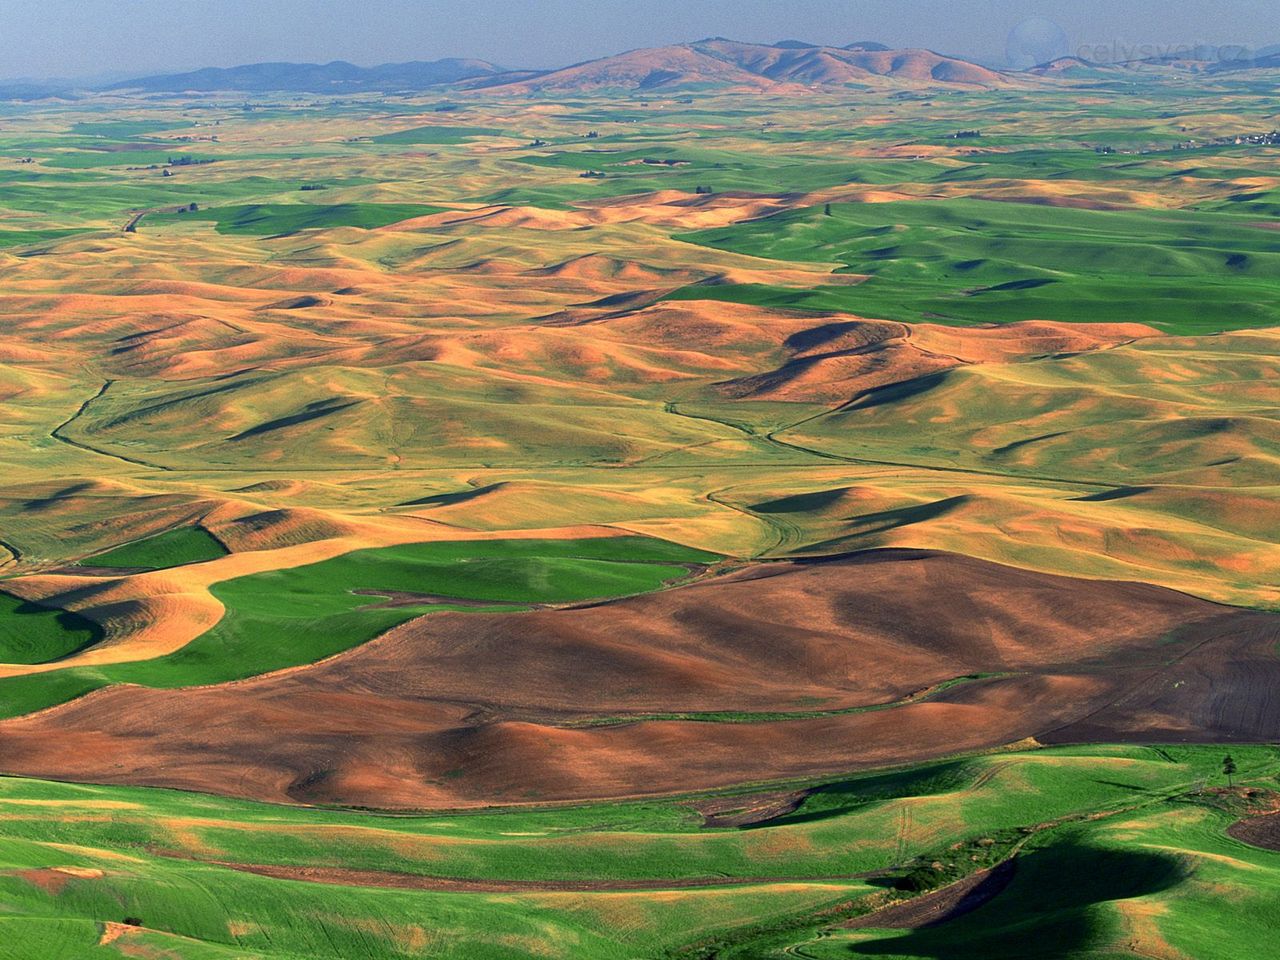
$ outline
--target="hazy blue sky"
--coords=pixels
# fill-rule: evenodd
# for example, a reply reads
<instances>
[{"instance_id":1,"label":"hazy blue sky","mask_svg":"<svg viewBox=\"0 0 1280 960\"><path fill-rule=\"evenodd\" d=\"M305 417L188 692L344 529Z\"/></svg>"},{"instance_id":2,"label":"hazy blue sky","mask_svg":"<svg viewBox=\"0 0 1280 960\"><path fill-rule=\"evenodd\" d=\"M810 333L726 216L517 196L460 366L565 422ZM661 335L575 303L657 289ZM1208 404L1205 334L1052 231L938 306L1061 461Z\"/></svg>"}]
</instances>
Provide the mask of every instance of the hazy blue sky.
<instances>
[{"instance_id":1,"label":"hazy blue sky","mask_svg":"<svg viewBox=\"0 0 1280 960\"><path fill-rule=\"evenodd\" d=\"M856 40L876 40L895 46L920 46L1002 62L1009 32L1027 18L1044 18L1059 26L1071 50L1087 45L1092 51L1198 43L1262 45L1280 42L1280 0L0 0L0 77L91 75L116 71L131 74L272 60L313 61L344 59L363 64L454 56L481 57L508 66L552 67L628 49L717 35L758 42L794 37L841 45Z\"/></svg>"}]
</instances>

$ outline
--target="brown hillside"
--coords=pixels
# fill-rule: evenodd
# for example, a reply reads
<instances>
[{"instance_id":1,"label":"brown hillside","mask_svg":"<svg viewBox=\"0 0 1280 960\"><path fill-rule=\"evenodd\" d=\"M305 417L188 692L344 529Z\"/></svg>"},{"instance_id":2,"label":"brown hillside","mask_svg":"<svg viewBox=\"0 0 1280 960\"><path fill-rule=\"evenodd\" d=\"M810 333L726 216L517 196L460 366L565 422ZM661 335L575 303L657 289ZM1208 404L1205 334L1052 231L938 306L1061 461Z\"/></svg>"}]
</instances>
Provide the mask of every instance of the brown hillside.
<instances>
[{"instance_id":1,"label":"brown hillside","mask_svg":"<svg viewBox=\"0 0 1280 960\"><path fill-rule=\"evenodd\" d=\"M614 88L657 90L695 85L733 86L748 89L764 89L780 85L795 84L824 86L889 80L914 85L1005 86L1011 82L1005 75L969 62L918 49L874 51L819 47L800 48L738 42L717 38L694 43L636 50L575 65L532 78L502 83L493 88L504 92L575 91Z\"/></svg>"},{"instance_id":2,"label":"brown hillside","mask_svg":"<svg viewBox=\"0 0 1280 960\"><path fill-rule=\"evenodd\" d=\"M699 49L727 59L751 71L778 81L818 84L838 84L864 81L870 77L884 77L913 82L995 86L1008 84L1007 78L997 72L972 63L921 49L873 50L853 50L825 47L797 49L726 41L712 41L694 45Z\"/></svg>"},{"instance_id":3,"label":"brown hillside","mask_svg":"<svg viewBox=\"0 0 1280 960\"><path fill-rule=\"evenodd\" d=\"M825 562L765 564L678 590L613 603L511 615L441 614L414 621L374 642L321 664L234 684L181 691L117 686L34 716L0 723L0 770L34 776L169 786L280 800L411 807L652 794L918 760L1043 736L1070 739L1078 728L1094 739L1274 739L1280 735L1280 705L1266 694L1280 679L1280 662L1273 654L1280 617L1233 610L1148 585L1066 579L939 552L876 551ZM674 715L702 711L810 712L802 718L713 723ZM924 698L920 692L956 678L993 673ZM905 700L904 705L868 712L832 712ZM1186 677L1185 697L1160 693Z\"/></svg>"}]
</instances>

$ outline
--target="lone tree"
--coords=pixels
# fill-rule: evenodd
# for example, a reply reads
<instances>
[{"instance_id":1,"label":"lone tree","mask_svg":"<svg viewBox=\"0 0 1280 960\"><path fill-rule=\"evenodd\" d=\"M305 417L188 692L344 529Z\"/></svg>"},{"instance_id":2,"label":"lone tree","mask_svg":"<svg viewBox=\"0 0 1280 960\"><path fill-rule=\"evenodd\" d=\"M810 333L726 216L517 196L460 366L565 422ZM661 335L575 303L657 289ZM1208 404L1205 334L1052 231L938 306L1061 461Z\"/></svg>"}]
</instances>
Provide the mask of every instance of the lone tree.
<instances>
[{"instance_id":1,"label":"lone tree","mask_svg":"<svg viewBox=\"0 0 1280 960\"><path fill-rule=\"evenodd\" d=\"M832 216L832 209L830 203L826 203L824 206L824 215L829 217Z\"/></svg>"},{"instance_id":2,"label":"lone tree","mask_svg":"<svg viewBox=\"0 0 1280 960\"><path fill-rule=\"evenodd\" d=\"M1233 786L1233 776L1237 771L1237 766L1232 756L1228 755L1223 759L1222 766L1223 773L1228 779L1229 787Z\"/></svg>"}]
</instances>

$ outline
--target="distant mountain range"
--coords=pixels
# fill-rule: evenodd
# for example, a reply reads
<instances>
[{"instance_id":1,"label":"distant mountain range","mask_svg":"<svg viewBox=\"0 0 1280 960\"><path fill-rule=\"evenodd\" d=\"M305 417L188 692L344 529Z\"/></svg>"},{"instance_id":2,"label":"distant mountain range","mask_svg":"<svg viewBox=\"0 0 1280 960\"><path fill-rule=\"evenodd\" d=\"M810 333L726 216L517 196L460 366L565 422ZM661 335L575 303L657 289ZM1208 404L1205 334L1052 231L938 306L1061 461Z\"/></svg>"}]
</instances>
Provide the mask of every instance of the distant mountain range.
<instances>
[{"instance_id":1,"label":"distant mountain range","mask_svg":"<svg viewBox=\"0 0 1280 960\"><path fill-rule=\"evenodd\" d=\"M486 61L454 59L394 64L366 68L340 61L323 64L266 63L146 77L114 83L99 89L156 93L235 91L250 92L287 91L322 93L410 91L451 84L513 92L568 91L613 88L648 90L717 86L764 89L783 84L824 85L884 83L996 86L1009 82L1001 73L968 61L923 50L892 50L879 42L861 41L845 47L832 47L787 39L773 44L743 43L717 37L691 43L635 50L548 71L506 71Z\"/></svg>"},{"instance_id":2,"label":"distant mountain range","mask_svg":"<svg viewBox=\"0 0 1280 960\"><path fill-rule=\"evenodd\" d=\"M411 93L444 85L506 93L566 93L613 89L647 92L720 87L750 90L853 86L929 88L936 87L998 87L1044 79L1100 78L1132 71L1174 71L1217 75L1239 71L1280 69L1280 45L1260 48L1244 59L1223 60L1215 51L1185 53L1176 59L1139 60L1122 63L1096 63L1070 56L1023 71L1003 71L925 49L893 49L873 41L860 41L840 48L790 38L770 44L746 43L715 37L694 42L634 50L553 70L512 71L478 59L445 59L362 67L342 61L326 63L261 63L229 68L212 68L119 81L94 88L101 91L160 93L206 92ZM0 99L35 99L76 94L68 84L20 81L0 84Z\"/></svg>"},{"instance_id":3,"label":"distant mountain range","mask_svg":"<svg viewBox=\"0 0 1280 960\"><path fill-rule=\"evenodd\" d=\"M443 59L390 64L366 68L339 60L324 64L264 63L228 68L208 68L192 72L154 76L114 83L101 89L110 91L130 89L148 92L179 92L242 91L247 92L292 91L311 93L411 90L459 82L502 73L499 67L485 61L469 59Z\"/></svg>"},{"instance_id":4,"label":"distant mountain range","mask_svg":"<svg viewBox=\"0 0 1280 960\"><path fill-rule=\"evenodd\" d=\"M1197 74L1229 74L1247 71L1280 69L1280 45L1272 45L1252 51L1240 50L1241 56L1225 57L1228 48L1202 47L1180 52L1175 56L1160 57L1114 62L1097 62L1074 56L1067 56L1028 69L1025 73L1045 77L1094 77L1139 72L1162 71Z\"/></svg>"}]
</instances>

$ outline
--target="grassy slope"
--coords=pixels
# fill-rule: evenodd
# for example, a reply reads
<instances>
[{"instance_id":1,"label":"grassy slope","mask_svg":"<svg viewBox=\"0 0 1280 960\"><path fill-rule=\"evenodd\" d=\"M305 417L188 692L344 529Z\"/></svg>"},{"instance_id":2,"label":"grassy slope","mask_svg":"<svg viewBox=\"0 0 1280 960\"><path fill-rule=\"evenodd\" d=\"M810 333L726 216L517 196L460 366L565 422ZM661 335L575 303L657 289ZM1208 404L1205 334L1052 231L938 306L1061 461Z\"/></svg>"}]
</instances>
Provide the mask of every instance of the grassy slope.
<instances>
[{"instance_id":1,"label":"grassy slope","mask_svg":"<svg viewBox=\"0 0 1280 960\"><path fill-rule=\"evenodd\" d=\"M399 467L579 464L597 462L621 464L736 434L719 424L673 417L659 401L638 399L577 380L572 369L557 372L561 381L554 385L440 363L406 364L377 368L315 366L308 370L254 371L210 380L172 382L136 380L114 386L67 429L68 436L96 447L175 466L189 464L193 455L206 464L254 470L280 462L306 469L382 465L393 459Z\"/></svg>"},{"instance_id":2,"label":"grassy slope","mask_svg":"<svg viewBox=\"0 0 1280 960\"><path fill-rule=\"evenodd\" d=\"M65 940L67 957L97 940L97 922L138 917L149 932L128 935L184 959L223 956L380 958L428 955L507 958L570 954L586 958L660 956L698 939L721 944L725 956L760 956L817 932L813 912L855 898L883 898L880 886L842 877L871 869L901 874L913 861L943 859L962 872L1003 856L1030 827L1065 818L1062 826L1032 836L1013 886L983 910L944 928L912 934L857 931L805 943L806 956L930 956L1021 957L1033 946L1054 957L1130 956L1120 936L1135 920L1189 956L1224 959L1262 949L1276 922L1267 907L1280 887L1280 856L1246 847L1222 834L1235 816L1185 794L1217 768L1220 749L1104 747L999 755L837 782L810 795L795 813L756 829L703 829L684 801L399 818L288 808L154 790L72 786L22 780L0 780L0 888L11 908L5 924L15 949ZM649 891L450 893L297 883L172 858L173 854L205 860L296 866L326 866L484 880L642 882ZM1274 776L1280 765L1275 748L1232 748L1246 777ZM17 871L60 866L81 869L47 890ZM747 883L734 887L672 889L676 879L711 877Z\"/></svg>"},{"instance_id":3,"label":"grassy slope","mask_svg":"<svg viewBox=\"0 0 1280 960\"><path fill-rule=\"evenodd\" d=\"M101 639L102 631L97 625L73 613L40 607L6 594L0 594L0 662L15 663L46 663L68 655Z\"/></svg>"},{"instance_id":4,"label":"grassy slope","mask_svg":"<svg viewBox=\"0 0 1280 960\"><path fill-rule=\"evenodd\" d=\"M1280 323L1274 278L1280 262L1280 237L1233 216L1162 211L1096 211L968 199L867 204L832 204L830 216L820 207L803 208L731 227L684 235L685 240L759 257L844 264L849 272L869 275L869 281L854 287L801 291L789 305L821 309L836 306L864 316L911 321L930 319L961 324L1036 319L1100 322L1142 322L1172 332L1190 334ZM773 287L744 288L686 287L677 296L786 305L784 291Z\"/></svg>"},{"instance_id":5,"label":"grassy slope","mask_svg":"<svg viewBox=\"0 0 1280 960\"><path fill-rule=\"evenodd\" d=\"M838 454L980 469L1009 476L1050 476L1121 485L1158 481L1237 486L1274 484L1280 462L1280 431L1275 420L1276 400L1265 385L1277 371L1272 341L1223 343L1220 351L1209 344L1184 345L1155 339L1104 352L1024 363L1013 367L969 367L888 387L783 433L784 439Z\"/></svg>"},{"instance_id":6,"label":"grassy slope","mask_svg":"<svg viewBox=\"0 0 1280 960\"><path fill-rule=\"evenodd\" d=\"M451 606L446 598L502 604L559 603L648 592L688 574L684 564L714 562L719 556L648 538L624 537L580 540L436 542L359 551L316 564L235 579L217 585L211 590L228 610L217 626L174 654L150 661L89 668L81 667L0 681L0 714L15 715L62 702L111 683L135 683L158 687L178 687L223 682L322 659L364 642L409 619L439 609L495 609ZM355 590L403 592L425 595L420 605L381 607L379 596L357 595Z\"/></svg>"},{"instance_id":7,"label":"grassy slope","mask_svg":"<svg viewBox=\"0 0 1280 960\"><path fill-rule=\"evenodd\" d=\"M89 565L100 567L145 568L159 569L207 561L226 555L228 551L222 544L205 530L195 527L182 527L135 542L126 544L90 558L86 561Z\"/></svg>"},{"instance_id":8,"label":"grassy slope","mask_svg":"<svg viewBox=\"0 0 1280 960\"><path fill-rule=\"evenodd\" d=\"M26 246L53 240L57 240L76 235L83 231L68 229L51 229L49 230L0 230L0 248Z\"/></svg>"}]
</instances>

